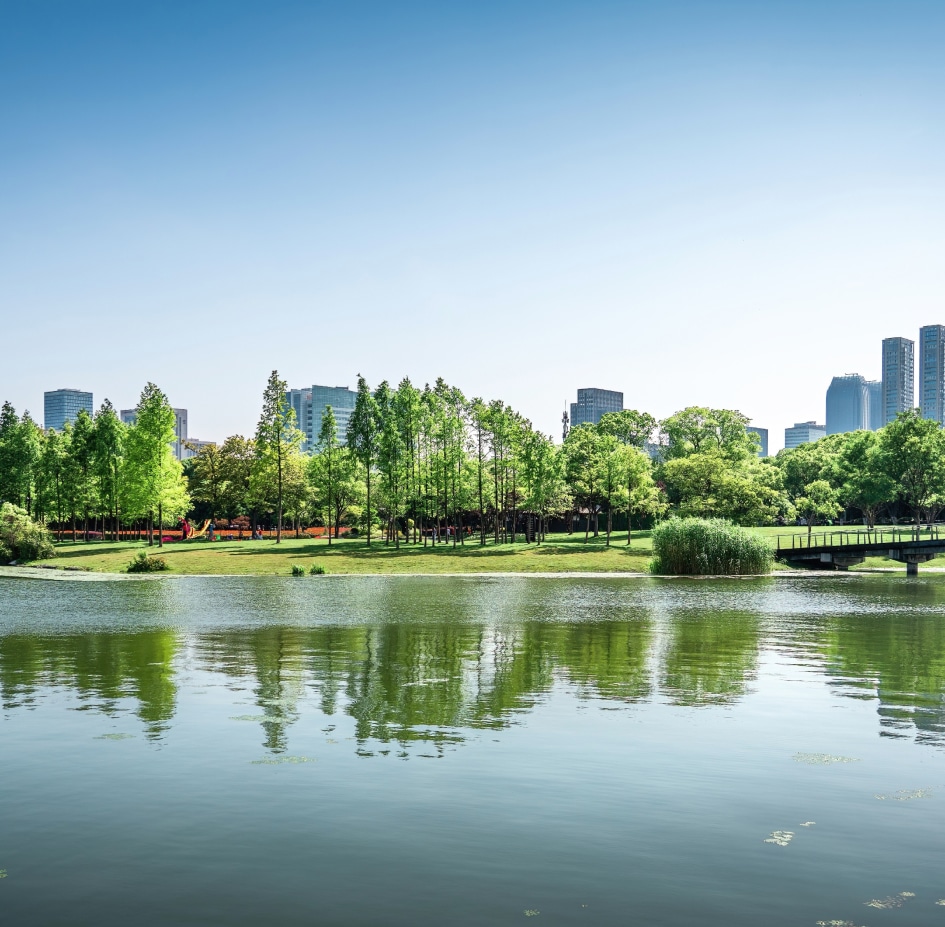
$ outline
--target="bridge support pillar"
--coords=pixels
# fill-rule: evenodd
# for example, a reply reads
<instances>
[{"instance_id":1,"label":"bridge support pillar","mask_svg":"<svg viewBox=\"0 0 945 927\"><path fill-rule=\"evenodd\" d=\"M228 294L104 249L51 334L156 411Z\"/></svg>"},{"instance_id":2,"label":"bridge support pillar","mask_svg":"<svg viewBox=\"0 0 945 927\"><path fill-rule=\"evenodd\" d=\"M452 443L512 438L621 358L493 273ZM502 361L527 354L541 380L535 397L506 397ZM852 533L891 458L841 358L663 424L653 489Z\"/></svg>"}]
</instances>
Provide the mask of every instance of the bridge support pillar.
<instances>
[{"instance_id":1,"label":"bridge support pillar","mask_svg":"<svg viewBox=\"0 0 945 927\"><path fill-rule=\"evenodd\" d=\"M896 556L889 558L906 564L906 570L907 576L918 576L918 567L919 563L926 563L935 557L936 553L922 553L906 551L897 551Z\"/></svg>"}]
</instances>

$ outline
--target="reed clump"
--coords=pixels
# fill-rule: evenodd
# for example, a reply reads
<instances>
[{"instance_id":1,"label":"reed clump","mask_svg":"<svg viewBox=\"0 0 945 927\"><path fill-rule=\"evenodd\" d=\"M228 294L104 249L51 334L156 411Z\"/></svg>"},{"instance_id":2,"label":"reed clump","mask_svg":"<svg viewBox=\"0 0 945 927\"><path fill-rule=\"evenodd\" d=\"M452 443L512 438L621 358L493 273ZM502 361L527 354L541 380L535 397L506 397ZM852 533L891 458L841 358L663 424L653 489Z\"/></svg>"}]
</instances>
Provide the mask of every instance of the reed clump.
<instances>
[{"instance_id":1,"label":"reed clump","mask_svg":"<svg viewBox=\"0 0 945 927\"><path fill-rule=\"evenodd\" d=\"M652 535L655 556L650 565L651 573L663 575L757 575L769 572L773 564L773 551L765 540L723 519L673 518L655 528Z\"/></svg>"}]
</instances>

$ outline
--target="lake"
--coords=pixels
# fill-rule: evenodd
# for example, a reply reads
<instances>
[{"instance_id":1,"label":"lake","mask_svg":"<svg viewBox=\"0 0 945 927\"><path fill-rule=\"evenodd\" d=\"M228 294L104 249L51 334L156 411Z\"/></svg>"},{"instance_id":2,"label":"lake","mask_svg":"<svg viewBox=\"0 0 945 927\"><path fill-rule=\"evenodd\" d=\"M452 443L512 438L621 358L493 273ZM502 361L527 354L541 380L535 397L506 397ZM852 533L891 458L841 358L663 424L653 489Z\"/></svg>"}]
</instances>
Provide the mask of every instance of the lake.
<instances>
[{"instance_id":1,"label":"lake","mask_svg":"<svg viewBox=\"0 0 945 927\"><path fill-rule=\"evenodd\" d=\"M882 925L945 924L945 578L928 572L917 579L874 575L712 580L426 577L175 577L117 582L0 579L0 919L8 925L517 925Z\"/></svg>"}]
</instances>

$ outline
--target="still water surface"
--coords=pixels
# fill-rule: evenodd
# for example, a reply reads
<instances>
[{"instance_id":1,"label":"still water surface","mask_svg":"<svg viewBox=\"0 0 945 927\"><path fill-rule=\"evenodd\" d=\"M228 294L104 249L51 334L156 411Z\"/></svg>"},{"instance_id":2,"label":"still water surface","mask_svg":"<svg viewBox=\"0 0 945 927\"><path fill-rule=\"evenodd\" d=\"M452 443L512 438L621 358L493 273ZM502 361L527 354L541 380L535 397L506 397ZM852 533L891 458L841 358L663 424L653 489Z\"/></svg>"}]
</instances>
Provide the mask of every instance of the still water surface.
<instances>
[{"instance_id":1,"label":"still water surface","mask_svg":"<svg viewBox=\"0 0 945 927\"><path fill-rule=\"evenodd\" d=\"M945 577L861 577L724 581L503 578L183 578L107 583L0 579L0 920L10 925L516 925L816 925L945 925Z\"/></svg>"}]
</instances>

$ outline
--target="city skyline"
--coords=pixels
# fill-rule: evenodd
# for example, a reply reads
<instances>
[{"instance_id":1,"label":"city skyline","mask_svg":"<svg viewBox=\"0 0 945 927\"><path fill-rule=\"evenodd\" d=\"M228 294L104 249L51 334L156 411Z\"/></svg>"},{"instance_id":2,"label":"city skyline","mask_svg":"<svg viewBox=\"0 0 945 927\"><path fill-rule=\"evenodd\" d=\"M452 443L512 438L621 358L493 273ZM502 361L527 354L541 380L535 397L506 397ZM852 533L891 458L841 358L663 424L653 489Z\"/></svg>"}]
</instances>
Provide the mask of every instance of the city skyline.
<instances>
[{"instance_id":1,"label":"city skyline","mask_svg":"<svg viewBox=\"0 0 945 927\"><path fill-rule=\"evenodd\" d=\"M821 426L816 419L794 421L781 432L785 438L779 443L768 439L770 427L753 419L749 430L766 435L762 440L766 455L807 441L800 438L804 426L814 426L814 433L826 435L854 430L852 415L864 428L875 430L890 420L886 405L896 406L899 411L909 408L920 408L925 417L937 417L929 413L945 404L945 325L929 324L920 327L919 335L920 355L918 376L915 372L915 341L901 336L883 338L881 344L881 366L885 369L893 357L892 376L902 380L895 390L895 397L890 399L883 387L883 379L871 380L858 373L838 375L832 378L826 392L826 413ZM296 414L297 425L305 436L303 449L313 451L321 422L323 404L332 404L338 420L338 433L342 439L354 402L355 393L347 386L314 385L310 387L287 389L286 400ZM576 388L578 403L565 403L569 428L584 422L575 420L576 412L586 402L588 410L594 409L588 420L599 419L602 411L630 408L652 411L629 403L625 405L622 391L596 387ZM92 393L69 389L44 392L46 397L60 393L74 393L91 397ZM228 435L215 435L211 439L201 439L198 444L219 443ZM852 408L846 394L852 391L862 393ZM934 373L934 390L927 386L923 394L921 381L931 382ZM843 391L844 397L831 400L831 393L838 389ZM552 429L545 432L555 439L562 433ZM126 420L133 410L123 409L122 418ZM597 410L598 397L608 405ZM694 400L686 405L707 405ZM914 386L916 379L921 383L917 391ZM250 436L255 427L242 433ZM17 411L31 411L26 407Z\"/></svg>"},{"instance_id":2,"label":"city skyline","mask_svg":"<svg viewBox=\"0 0 945 927\"><path fill-rule=\"evenodd\" d=\"M0 80L18 90L1 103L8 144L0 147L0 300L9 344L31 345L41 326L44 352L10 351L0 381L2 396L38 417L52 375L128 408L148 379L202 418L209 439L254 431L267 374L275 367L288 383L340 383L447 379L471 395L503 398L546 433L559 435L562 403L581 383L603 383L661 419L689 404L738 409L776 437L795 421L822 416L823 390L832 377L853 367L876 379L875 343L895 330L912 333L943 314L945 218L945 64L938 45L945 17L941 3L605 3L432 5L224 4L137 6L107 1L57 7L54 29L41 4L10 7L0 39Z\"/></svg>"}]
</instances>

